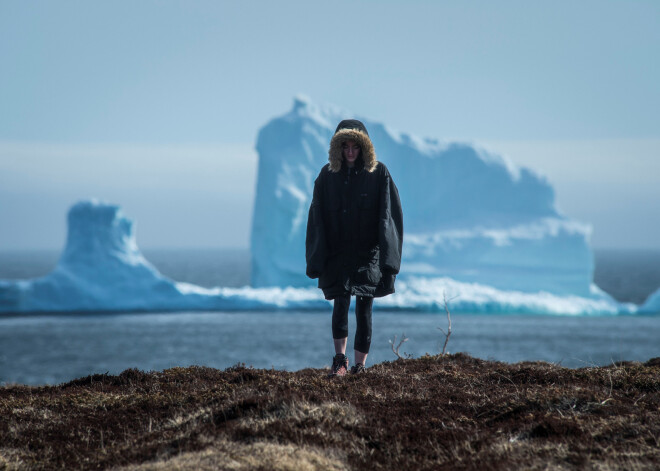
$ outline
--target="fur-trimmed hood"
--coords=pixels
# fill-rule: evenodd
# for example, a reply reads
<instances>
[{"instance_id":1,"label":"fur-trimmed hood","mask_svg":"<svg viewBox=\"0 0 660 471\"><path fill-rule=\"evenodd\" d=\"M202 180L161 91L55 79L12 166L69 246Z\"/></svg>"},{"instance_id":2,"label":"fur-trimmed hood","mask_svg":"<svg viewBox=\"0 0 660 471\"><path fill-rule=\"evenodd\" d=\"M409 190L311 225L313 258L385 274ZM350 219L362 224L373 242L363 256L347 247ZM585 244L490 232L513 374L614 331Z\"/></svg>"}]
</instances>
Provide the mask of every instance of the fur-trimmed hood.
<instances>
[{"instance_id":1,"label":"fur-trimmed hood","mask_svg":"<svg viewBox=\"0 0 660 471\"><path fill-rule=\"evenodd\" d=\"M333 172L338 172L341 168L343 160L342 146L344 142L351 140L355 141L360 147L360 157L363 161L365 170L372 173L376 168L378 163L374 147L370 139L365 126L360 121L351 119L352 120L344 120L340 122L330 142L329 155L329 169Z\"/></svg>"}]
</instances>

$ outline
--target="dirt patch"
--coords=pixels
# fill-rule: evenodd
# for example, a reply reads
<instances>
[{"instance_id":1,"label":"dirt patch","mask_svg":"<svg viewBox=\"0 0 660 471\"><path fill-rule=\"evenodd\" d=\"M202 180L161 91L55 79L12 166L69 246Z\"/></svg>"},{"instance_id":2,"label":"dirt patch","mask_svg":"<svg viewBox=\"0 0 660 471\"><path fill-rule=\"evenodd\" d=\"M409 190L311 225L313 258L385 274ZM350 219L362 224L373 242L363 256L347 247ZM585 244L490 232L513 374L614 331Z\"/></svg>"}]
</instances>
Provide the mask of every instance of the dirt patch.
<instances>
[{"instance_id":1,"label":"dirt patch","mask_svg":"<svg viewBox=\"0 0 660 471\"><path fill-rule=\"evenodd\" d=\"M205 471L228 470L242 471L253 470L291 471L342 471L350 468L340 459L323 450L318 450L289 444L285 445L276 443L264 442L258 442L247 444L236 442L220 441L201 451L195 452L185 452L169 459L137 465L132 465L113 469L117 471L161 471L174 469L178 471Z\"/></svg>"}]
</instances>

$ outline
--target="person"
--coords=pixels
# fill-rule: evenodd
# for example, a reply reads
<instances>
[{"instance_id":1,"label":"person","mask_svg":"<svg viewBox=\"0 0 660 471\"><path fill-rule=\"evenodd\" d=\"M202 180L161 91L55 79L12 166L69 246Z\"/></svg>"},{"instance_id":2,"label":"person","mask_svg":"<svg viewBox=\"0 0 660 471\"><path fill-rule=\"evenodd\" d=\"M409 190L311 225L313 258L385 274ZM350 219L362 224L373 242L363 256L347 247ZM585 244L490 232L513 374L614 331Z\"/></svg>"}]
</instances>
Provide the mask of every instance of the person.
<instances>
[{"instance_id":1,"label":"person","mask_svg":"<svg viewBox=\"0 0 660 471\"><path fill-rule=\"evenodd\" d=\"M354 342L355 363L350 373L364 373L371 342L372 327L371 323L373 299L394 293L395 278L400 268L403 234L403 215L397 188L386 166L377 160L373 144L363 123L354 119L339 122L330 143L328 164L323 167L315 181L308 217L306 239L306 275L313 279L318 278L318 285L327 300L334 300L332 319L332 331L335 351L330 376L344 376L348 371L349 361L345 354L348 336L348 314L351 296L356 296L355 309L357 324Z\"/></svg>"}]
</instances>

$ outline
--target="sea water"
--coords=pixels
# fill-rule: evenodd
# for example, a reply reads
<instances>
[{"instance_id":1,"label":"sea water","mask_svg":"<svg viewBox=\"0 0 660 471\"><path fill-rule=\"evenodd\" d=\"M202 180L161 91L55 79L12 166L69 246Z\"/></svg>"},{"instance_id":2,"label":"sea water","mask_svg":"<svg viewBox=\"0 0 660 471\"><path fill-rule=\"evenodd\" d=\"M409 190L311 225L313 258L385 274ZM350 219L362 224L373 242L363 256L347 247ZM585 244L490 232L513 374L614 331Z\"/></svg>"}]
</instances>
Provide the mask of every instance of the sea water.
<instances>
[{"instance_id":1,"label":"sea water","mask_svg":"<svg viewBox=\"0 0 660 471\"><path fill-rule=\"evenodd\" d=\"M293 370L309 367L321 368L330 364L333 353L331 335L331 312L207 312L22 315L0 317L0 384L55 384L94 373L116 374L126 369L159 370L178 366L203 365L222 369L238 364L262 368ZM448 352L466 352L476 357L508 362L547 361L570 367L587 367L619 361L645 361L660 354L660 316L566 316L457 314L452 316L452 333L447 346ZM372 345L368 360L370 364L397 359L390 342L408 339L399 348L399 355L417 356L440 353L443 346L448 323L445 313L421 313L374 311ZM168 277L207 286L243 286L249 282L249 253L244 250L161 250L144 253ZM620 301L638 302L660 285L660 253L619 252L596 252L596 281ZM57 254L50 252L26 252L22 253L0 253L0 278L28 278L45 274L56 264ZM355 332L355 322L351 310L349 332Z\"/></svg>"}]
</instances>

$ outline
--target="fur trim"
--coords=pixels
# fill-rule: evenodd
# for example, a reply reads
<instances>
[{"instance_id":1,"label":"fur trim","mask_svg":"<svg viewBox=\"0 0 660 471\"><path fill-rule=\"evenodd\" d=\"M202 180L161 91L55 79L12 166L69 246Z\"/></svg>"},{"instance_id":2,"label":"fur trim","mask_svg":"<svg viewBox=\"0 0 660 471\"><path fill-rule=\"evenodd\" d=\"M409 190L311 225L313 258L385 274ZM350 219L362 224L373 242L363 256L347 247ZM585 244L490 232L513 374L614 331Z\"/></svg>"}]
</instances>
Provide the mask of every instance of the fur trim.
<instances>
[{"instance_id":1,"label":"fur trim","mask_svg":"<svg viewBox=\"0 0 660 471\"><path fill-rule=\"evenodd\" d=\"M361 131L354 129L341 129L333 135L330 144L329 153L330 171L337 172L341 169L343 158L342 145L345 141L354 140L360 147L360 153L364 163L364 168L369 172L373 172L377 166L377 160L374 147L368 135Z\"/></svg>"}]
</instances>

